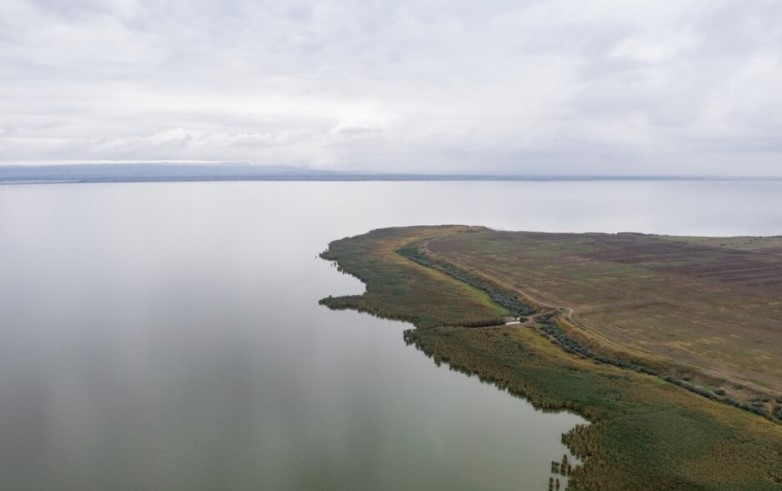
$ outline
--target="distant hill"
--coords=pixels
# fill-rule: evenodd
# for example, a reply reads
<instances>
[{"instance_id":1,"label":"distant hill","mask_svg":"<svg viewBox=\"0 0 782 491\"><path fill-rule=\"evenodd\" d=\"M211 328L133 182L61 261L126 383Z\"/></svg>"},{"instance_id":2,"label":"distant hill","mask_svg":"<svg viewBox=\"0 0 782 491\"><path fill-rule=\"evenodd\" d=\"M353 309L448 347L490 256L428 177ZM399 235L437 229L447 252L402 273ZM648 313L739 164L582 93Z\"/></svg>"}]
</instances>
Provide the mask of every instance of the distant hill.
<instances>
[{"instance_id":1,"label":"distant hill","mask_svg":"<svg viewBox=\"0 0 782 491\"><path fill-rule=\"evenodd\" d=\"M334 179L339 173L327 171L315 171L297 167L275 166L260 166L245 164L194 164L134 163L132 164L83 164L61 165L22 165L0 166L0 182L6 183L33 182L134 182L157 181L247 180L299 180Z\"/></svg>"}]
</instances>

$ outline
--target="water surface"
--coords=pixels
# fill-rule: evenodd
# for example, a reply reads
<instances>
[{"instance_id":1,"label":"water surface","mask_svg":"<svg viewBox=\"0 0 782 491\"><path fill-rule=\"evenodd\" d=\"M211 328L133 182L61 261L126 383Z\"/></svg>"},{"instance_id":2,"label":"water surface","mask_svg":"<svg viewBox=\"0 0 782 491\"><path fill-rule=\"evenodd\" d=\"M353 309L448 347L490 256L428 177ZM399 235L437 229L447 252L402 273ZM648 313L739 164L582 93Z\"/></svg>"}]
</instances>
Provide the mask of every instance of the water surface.
<instances>
[{"instance_id":1,"label":"water surface","mask_svg":"<svg viewBox=\"0 0 782 491\"><path fill-rule=\"evenodd\" d=\"M406 325L351 312L332 312L316 304L322 296L361 292L364 286L316 257L330 240L384 226L449 223L477 224L512 230L638 232L698 235L773 235L782 233L782 185L778 183L519 182L317 183L234 182L0 186L0 489L18 490L438 489L543 490L548 482L550 462L563 456L560 434L582 420L568 413L545 414L495 388L435 364L401 340Z\"/></svg>"}]
</instances>

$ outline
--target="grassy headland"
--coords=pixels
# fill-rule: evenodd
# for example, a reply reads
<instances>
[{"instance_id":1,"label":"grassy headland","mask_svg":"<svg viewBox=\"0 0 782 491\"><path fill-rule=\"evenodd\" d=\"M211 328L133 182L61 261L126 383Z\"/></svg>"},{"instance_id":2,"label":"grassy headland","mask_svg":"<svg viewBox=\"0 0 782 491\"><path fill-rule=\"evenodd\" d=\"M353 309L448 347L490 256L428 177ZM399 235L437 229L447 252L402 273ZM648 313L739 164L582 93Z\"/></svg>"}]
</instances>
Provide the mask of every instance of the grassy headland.
<instances>
[{"instance_id":1,"label":"grassy headland","mask_svg":"<svg viewBox=\"0 0 782 491\"><path fill-rule=\"evenodd\" d=\"M585 463L574 471L569 489L738 489L757 490L782 488L782 426L755 414L700 395L663 379L666 370L682 370L641 350L625 351L620 343L600 344L602 333L592 333L568 318L567 312L551 306L571 307L567 302L555 303L553 296L523 296L527 268L506 262L498 264L513 249L512 239L495 240L493 235L500 233L477 227L446 226L385 229L333 242L322 257L338 262L340 269L363 280L368 287L365 295L323 298L322 303L332 308L350 308L411 322L415 325L404 337L435 360L526 398L538 408L574 410L592 422L563 436L564 441ZM533 315L534 327L504 326L487 328L465 327L493 324L508 316ZM582 293L585 299L596 289L592 283ZM549 245L555 250L564 248L553 239ZM538 257L539 268L553 267ZM544 272L539 272L540 284L545 284ZM773 398L764 404L775 407ZM636 369L640 366L653 374Z\"/></svg>"}]
</instances>

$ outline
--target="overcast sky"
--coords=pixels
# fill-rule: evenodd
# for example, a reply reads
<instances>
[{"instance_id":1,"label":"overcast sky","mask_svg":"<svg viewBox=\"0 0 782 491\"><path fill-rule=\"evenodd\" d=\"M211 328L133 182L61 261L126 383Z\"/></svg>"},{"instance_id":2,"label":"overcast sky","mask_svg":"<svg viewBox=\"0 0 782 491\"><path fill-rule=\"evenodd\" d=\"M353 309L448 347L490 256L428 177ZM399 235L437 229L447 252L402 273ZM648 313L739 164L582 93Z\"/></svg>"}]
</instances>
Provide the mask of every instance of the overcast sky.
<instances>
[{"instance_id":1,"label":"overcast sky","mask_svg":"<svg viewBox=\"0 0 782 491\"><path fill-rule=\"evenodd\" d=\"M420 0L262 1L214 0L1 0L0 5L0 161L5 163L67 161L241 161L345 170L543 174L701 174L782 175L782 1L776 0L522 0L444 1Z\"/></svg>"}]
</instances>

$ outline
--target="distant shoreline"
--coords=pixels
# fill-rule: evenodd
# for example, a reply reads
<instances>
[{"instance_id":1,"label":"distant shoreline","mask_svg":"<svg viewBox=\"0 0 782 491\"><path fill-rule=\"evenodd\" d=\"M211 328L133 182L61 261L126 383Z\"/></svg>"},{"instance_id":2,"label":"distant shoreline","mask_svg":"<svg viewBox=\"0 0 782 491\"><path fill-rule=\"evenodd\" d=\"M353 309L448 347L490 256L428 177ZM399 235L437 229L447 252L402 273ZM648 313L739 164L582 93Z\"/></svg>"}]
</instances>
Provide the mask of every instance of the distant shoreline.
<instances>
[{"instance_id":1,"label":"distant shoreline","mask_svg":"<svg viewBox=\"0 0 782 491\"><path fill-rule=\"evenodd\" d=\"M735 181L762 182L782 181L782 176L728 176L666 175L543 175L459 173L450 174L349 171L332 171L293 166L271 165L266 166L243 163L172 163L127 162L121 163L0 165L0 184L95 183L170 182L249 181L300 181L361 182L384 181L430 181L545 182L650 181L690 182L701 181Z\"/></svg>"},{"instance_id":2,"label":"distant shoreline","mask_svg":"<svg viewBox=\"0 0 782 491\"><path fill-rule=\"evenodd\" d=\"M79 176L70 178L60 175L53 177L34 176L6 177L0 168L0 185L66 184L109 183L201 182L239 182L254 181L277 182L782 182L782 177L732 177L680 176L508 176L486 175L437 175L391 174L378 175L368 174L308 175L247 175L213 176L106 176L87 177Z\"/></svg>"}]
</instances>

